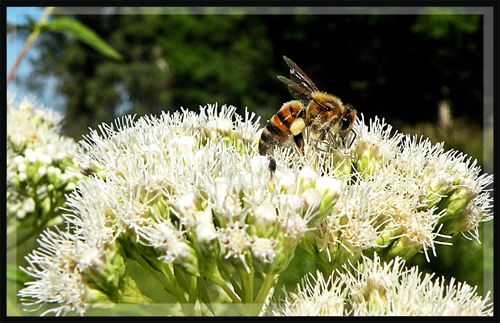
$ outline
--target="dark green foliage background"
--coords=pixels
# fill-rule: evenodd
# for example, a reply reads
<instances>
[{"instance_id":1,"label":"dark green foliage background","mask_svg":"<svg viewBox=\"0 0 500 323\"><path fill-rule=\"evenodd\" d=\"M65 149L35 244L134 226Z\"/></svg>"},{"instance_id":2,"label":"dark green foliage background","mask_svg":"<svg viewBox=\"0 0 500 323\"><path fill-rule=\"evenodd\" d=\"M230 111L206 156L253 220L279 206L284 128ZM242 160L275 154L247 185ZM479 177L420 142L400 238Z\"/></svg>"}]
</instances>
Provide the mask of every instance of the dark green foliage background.
<instances>
[{"instance_id":1,"label":"dark green foliage background","mask_svg":"<svg viewBox=\"0 0 500 323\"><path fill-rule=\"evenodd\" d=\"M49 77L57 80L55 107L66 112L64 132L78 140L90 128L124 114L157 114L164 110L175 110L182 107L194 109L207 103L233 104L243 112L246 107L262 116L262 125L291 96L277 79L276 75L289 75L282 57L283 53L293 59L307 72L320 88L337 95L354 106L367 117L380 116L404 132L425 134L435 141L449 141L446 147L459 149L482 161L491 151L483 152L483 128L491 130L491 120L483 120L483 40L482 19L481 15L450 14L414 15L297 15L192 14L188 8L181 14L133 14L123 9L108 9L106 14L80 14L72 16L91 28L123 56L123 61L107 59L84 44L62 34L43 33L34 45L40 53L30 62L34 67L33 75L16 81L32 91L42 91ZM490 275L492 241L488 236L481 245L456 236L453 247L439 247L437 257L427 264L422 256L411 261L439 275L455 276L479 287L480 292L493 288L486 285L483 291L483 275ZM440 131L437 122L437 105L440 100L448 100L458 121L446 132ZM280 280L285 283L292 282L308 270L306 261L293 261L294 271ZM487 159L484 163L488 172L493 170Z\"/></svg>"}]
</instances>

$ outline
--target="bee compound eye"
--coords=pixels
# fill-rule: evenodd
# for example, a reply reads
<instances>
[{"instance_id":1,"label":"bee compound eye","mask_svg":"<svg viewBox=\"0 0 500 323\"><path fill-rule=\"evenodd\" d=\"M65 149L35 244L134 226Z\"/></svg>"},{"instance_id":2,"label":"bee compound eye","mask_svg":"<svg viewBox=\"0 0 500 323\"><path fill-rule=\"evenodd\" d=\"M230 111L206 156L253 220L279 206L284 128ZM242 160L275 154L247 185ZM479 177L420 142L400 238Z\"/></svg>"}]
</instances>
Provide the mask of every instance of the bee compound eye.
<instances>
[{"instance_id":1,"label":"bee compound eye","mask_svg":"<svg viewBox=\"0 0 500 323\"><path fill-rule=\"evenodd\" d=\"M342 118L341 123L341 129L344 130L348 129L350 125L350 119L346 116Z\"/></svg>"}]
</instances>

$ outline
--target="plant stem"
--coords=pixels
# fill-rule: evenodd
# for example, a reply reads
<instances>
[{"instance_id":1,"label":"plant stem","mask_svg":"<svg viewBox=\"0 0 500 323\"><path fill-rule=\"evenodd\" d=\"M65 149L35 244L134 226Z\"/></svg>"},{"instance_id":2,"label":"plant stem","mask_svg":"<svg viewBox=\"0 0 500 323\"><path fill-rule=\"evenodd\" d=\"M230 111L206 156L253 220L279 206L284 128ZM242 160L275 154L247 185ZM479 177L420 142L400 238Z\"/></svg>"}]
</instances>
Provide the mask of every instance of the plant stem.
<instances>
[{"instance_id":1,"label":"plant stem","mask_svg":"<svg viewBox=\"0 0 500 323\"><path fill-rule=\"evenodd\" d=\"M259 292L254 302L259 308L258 310L259 312L264 303L268 295L270 288L272 287L276 277L277 277L277 274L267 274L262 284ZM258 316L258 313L254 314Z\"/></svg>"},{"instance_id":2,"label":"plant stem","mask_svg":"<svg viewBox=\"0 0 500 323\"><path fill-rule=\"evenodd\" d=\"M188 278L192 281L190 282L189 297L188 302L193 304L196 302L197 296L197 285L198 281L196 277L195 276L191 276Z\"/></svg>"},{"instance_id":3,"label":"plant stem","mask_svg":"<svg viewBox=\"0 0 500 323\"><path fill-rule=\"evenodd\" d=\"M184 296L183 291L178 288L178 285L174 276L170 270L170 268L160 264L154 267L138 252L132 244L127 242L127 255L131 258L135 260L153 275L158 281L162 283L166 291L175 297L180 304L183 312L187 315L193 315L194 311L194 305L192 306L186 305L187 301Z\"/></svg>"},{"instance_id":4,"label":"plant stem","mask_svg":"<svg viewBox=\"0 0 500 323\"><path fill-rule=\"evenodd\" d=\"M219 285L226 293L234 303L241 303L241 299L239 297L227 284L220 276L218 273L210 276L208 278L217 285Z\"/></svg>"},{"instance_id":5,"label":"plant stem","mask_svg":"<svg viewBox=\"0 0 500 323\"><path fill-rule=\"evenodd\" d=\"M254 276L254 272L253 268L250 272L246 272L244 269L242 272L241 278L242 280L243 292L241 296L243 300L243 310L244 310L243 314L246 316L252 315L252 306L254 306L253 295Z\"/></svg>"},{"instance_id":6,"label":"plant stem","mask_svg":"<svg viewBox=\"0 0 500 323\"><path fill-rule=\"evenodd\" d=\"M162 273L167 280L169 287L166 287L178 300L181 304L187 302L187 301L182 291L178 289L178 285L175 277L172 272L168 266L159 266Z\"/></svg>"},{"instance_id":7,"label":"plant stem","mask_svg":"<svg viewBox=\"0 0 500 323\"><path fill-rule=\"evenodd\" d=\"M226 267L223 263L219 262L217 262L218 267L221 273L225 276L224 278L229 280L229 281L233 287L234 291L239 295L242 295L242 289L239 285L234 278L234 276L230 274Z\"/></svg>"},{"instance_id":8,"label":"plant stem","mask_svg":"<svg viewBox=\"0 0 500 323\"><path fill-rule=\"evenodd\" d=\"M210 303L210 301L207 290L207 286L206 283L205 278L200 276L198 279L197 285L198 293L202 302L203 302L211 313L215 316L215 312Z\"/></svg>"},{"instance_id":9,"label":"plant stem","mask_svg":"<svg viewBox=\"0 0 500 323\"><path fill-rule=\"evenodd\" d=\"M47 21L48 17L52 12L56 8L52 7L46 7L44 11L37 24L32 32L28 37L25 42L21 51L14 64L9 72L7 79L7 84L13 79L19 65L21 61L22 61L28 50L39 35L40 34L42 25Z\"/></svg>"},{"instance_id":10,"label":"plant stem","mask_svg":"<svg viewBox=\"0 0 500 323\"><path fill-rule=\"evenodd\" d=\"M248 273L244 270L243 269L242 276L242 280L244 292L242 296L242 300L243 298L245 303L253 303L253 289L254 275L254 271L252 270Z\"/></svg>"},{"instance_id":11,"label":"plant stem","mask_svg":"<svg viewBox=\"0 0 500 323\"><path fill-rule=\"evenodd\" d=\"M184 295L184 290L182 290L177 282L175 275L173 273L173 266L172 269L168 266L160 265L159 267L162 272L167 280L169 280L172 287L169 291L176 297L180 304L182 308L183 313L187 316L194 316L195 312L194 309L194 305L187 300Z\"/></svg>"}]
</instances>

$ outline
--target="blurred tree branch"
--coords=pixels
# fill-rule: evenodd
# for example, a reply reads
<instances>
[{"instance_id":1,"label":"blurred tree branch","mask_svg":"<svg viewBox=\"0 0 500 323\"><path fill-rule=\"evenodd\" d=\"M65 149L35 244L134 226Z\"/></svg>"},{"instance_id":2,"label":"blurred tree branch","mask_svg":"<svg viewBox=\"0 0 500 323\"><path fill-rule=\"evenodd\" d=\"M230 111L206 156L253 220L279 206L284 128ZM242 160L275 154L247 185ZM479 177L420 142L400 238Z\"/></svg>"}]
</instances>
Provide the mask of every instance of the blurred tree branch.
<instances>
[{"instance_id":1,"label":"blurred tree branch","mask_svg":"<svg viewBox=\"0 0 500 323\"><path fill-rule=\"evenodd\" d=\"M55 7L46 7L43 13L33 31L28 37L25 42L21 51L14 64L10 70L7 79L7 84L13 79L18 67L25 56L28 50L39 35L41 31L41 27L47 20L49 16L53 11Z\"/></svg>"},{"instance_id":2,"label":"blurred tree branch","mask_svg":"<svg viewBox=\"0 0 500 323\"><path fill-rule=\"evenodd\" d=\"M78 21L76 20L65 17L59 17L47 22L48 18L55 8L53 7L46 7L37 24L35 25L33 30L26 40L20 53L10 71L7 78L7 83L12 80L22 60L33 43L42 31L47 31L58 32L72 36L92 47L97 51L106 56L118 60L122 59L121 55L106 43L92 30ZM13 25L8 28L12 29Z\"/></svg>"}]
</instances>

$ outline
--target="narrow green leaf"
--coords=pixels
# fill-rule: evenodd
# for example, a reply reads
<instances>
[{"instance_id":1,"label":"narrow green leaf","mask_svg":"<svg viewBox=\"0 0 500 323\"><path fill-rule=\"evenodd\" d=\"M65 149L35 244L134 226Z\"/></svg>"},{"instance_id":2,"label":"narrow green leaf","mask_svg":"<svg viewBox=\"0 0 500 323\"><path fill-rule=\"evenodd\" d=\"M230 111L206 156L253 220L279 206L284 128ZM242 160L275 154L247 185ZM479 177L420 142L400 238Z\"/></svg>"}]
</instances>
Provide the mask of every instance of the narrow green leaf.
<instances>
[{"instance_id":1,"label":"narrow green leaf","mask_svg":"<svg viewBox=\"0 0 500 323\"><path fill-rule=\"evenodd\" d=\"M8 264L6 270L7 268L7 278L8 280L22 284L31 280L30 276L23 272L15 266L14 265L10 265Z\"/></svg>"},{"instance_id":2,"label":"narrow green leaf","mask_svg":"<svg viewBox=\"0 0 500 323\"><path fill-rule=\"evenodd\" d=\"M72 36L85 43L104 55L118 60L122 59L121 55L110 46L92 30L78 21L67 17L58 17L41 26L42 30L57 32Z\"/></svg>"}]
</instances>

